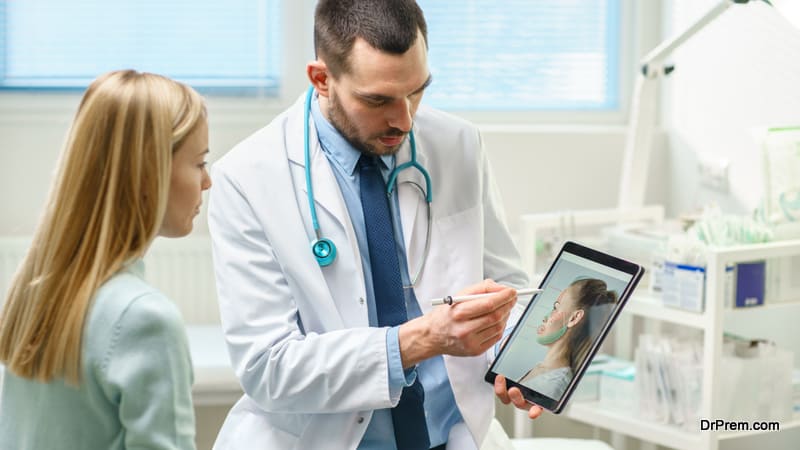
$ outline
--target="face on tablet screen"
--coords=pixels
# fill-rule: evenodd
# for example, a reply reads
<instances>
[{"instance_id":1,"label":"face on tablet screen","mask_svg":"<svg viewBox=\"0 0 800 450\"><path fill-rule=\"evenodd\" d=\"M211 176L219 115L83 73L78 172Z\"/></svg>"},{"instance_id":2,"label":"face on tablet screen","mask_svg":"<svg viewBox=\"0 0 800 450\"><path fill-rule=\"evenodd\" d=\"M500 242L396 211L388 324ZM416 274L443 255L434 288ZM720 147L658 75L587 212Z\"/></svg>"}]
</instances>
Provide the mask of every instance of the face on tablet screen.
<instances>
[{"instance_id":1,"label":"face on tablet screen","mask_svg":"<svg viewBox=\"0 0 800 450\"><path fill-rule=\"evenodd\" d=\"M557 402L561 400L574 377L586 359L593 345L601 335L619 302L620 297L634 276L574 254L563 252L549 273L542 286L543 292L538 294L526 311L494 365L492 371L519 385L526 387Z\"/></svg>"}]
</instances>

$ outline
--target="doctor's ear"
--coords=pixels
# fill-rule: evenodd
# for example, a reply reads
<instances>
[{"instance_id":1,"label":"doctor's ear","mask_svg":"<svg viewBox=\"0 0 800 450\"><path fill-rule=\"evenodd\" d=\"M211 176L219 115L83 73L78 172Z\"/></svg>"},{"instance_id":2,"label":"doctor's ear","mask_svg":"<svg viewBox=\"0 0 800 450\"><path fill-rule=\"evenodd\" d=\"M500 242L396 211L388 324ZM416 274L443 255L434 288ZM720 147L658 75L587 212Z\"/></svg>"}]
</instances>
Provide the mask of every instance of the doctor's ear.
<instances>
[{"instance_id":1,"label":"doctor's ear","mask_svg":"<svg viewBox=\"0 0 800 450\"><path fill-rule=\"evenodd\" d=\"M330 76L326 65L324 61L318 59L307 64L307 75L311 83L319 94L324 97L328 97L329 83Z\"/></svg>"}]
</instances>

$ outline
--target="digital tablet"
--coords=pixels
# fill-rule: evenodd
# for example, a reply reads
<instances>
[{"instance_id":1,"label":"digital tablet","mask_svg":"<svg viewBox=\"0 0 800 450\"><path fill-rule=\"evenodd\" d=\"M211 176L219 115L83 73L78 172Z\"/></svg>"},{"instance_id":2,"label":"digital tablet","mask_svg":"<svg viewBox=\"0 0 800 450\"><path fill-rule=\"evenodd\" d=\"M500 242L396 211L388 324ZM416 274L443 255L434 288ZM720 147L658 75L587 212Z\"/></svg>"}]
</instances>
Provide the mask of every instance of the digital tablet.
<instances>
[{"instance_id":1,"label":"digital tablet","mask_svg":"<svg viewBox=\"0 0 800 450\"><path fill-rule=\"evenodd\" d=\"M644 273L644 269L636 264L583 246L573 242L567 242L562 248L540 285L542 292L534 295L485 376L486 382L493 383L497 375L504 375L508 388L519 387L525 399L555 413L561 412L609 330Z\"/></svg>"}]
</instances>

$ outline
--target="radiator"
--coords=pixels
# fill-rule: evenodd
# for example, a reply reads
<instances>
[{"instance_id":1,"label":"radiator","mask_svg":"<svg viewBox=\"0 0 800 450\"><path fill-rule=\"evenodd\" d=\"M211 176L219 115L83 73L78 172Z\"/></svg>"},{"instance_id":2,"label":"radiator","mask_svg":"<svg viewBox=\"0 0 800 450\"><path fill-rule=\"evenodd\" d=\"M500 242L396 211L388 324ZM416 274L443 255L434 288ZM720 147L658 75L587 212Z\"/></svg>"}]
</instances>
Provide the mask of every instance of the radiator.
<instances>
[{"instance_id":1,"label":"radiator","mask_svg":"<svg viewBox=\"0 0 800 450\"><path fill-rule=\"evenodd\" d=\"M145 279L178 305L187 324L219 324L219 315L211 254L211 244L208 236L192 236L179 239L156 238L145 257ZM10 237L0 237L0 303L4 303L11 280L26 252L30 242L30 238Z\"/></svg>"}]
</instances>

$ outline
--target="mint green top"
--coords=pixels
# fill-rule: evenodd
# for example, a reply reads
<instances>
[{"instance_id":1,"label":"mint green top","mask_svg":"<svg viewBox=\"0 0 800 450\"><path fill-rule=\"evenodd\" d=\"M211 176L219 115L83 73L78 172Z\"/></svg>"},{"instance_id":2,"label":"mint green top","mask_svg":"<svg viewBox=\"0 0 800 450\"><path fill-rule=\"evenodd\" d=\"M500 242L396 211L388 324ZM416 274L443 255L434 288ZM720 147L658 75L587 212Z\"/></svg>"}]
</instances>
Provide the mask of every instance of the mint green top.
<instances>
[{"instance_id":1,"label":"mint green top","mask_svg":"<svg viewBox=\"0 0 800 450\"><path fill-rule=\"evenodd\" d=\"M187 338L180 312L170 300L143 280L143 263L139 260L107 281L96 293L84 331L82 355L82 379L79 388L68 386L61 380L42 383L18 377L5 370L0 387L0 449L29 450L56 449L62 450L127 449L194 449L195 422L191 396L193 375Z\"/></svg>"}]
</instances>

